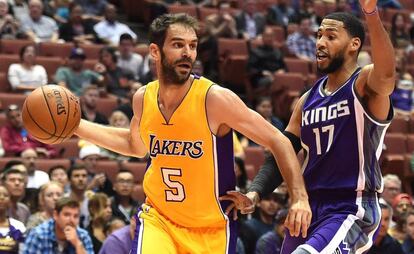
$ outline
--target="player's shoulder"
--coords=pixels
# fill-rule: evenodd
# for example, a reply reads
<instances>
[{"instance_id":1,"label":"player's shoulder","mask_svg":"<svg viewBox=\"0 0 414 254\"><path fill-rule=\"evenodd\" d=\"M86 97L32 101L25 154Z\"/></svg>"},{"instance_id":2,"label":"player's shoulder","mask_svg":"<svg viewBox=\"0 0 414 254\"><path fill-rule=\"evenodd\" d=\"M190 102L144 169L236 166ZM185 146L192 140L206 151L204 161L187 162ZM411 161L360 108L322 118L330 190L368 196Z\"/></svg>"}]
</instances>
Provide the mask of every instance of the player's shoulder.
<instances>
[{"instance_id":1,"label":"player's shoulder","mask_svg":"<svg viewBox=\"0 0 414 254\"><path fill-rule=\"evenodd\" d=\"M223 104L231 102L231 100L238 98L236 94L230 90L216 84L213 84L209 89L207 95L207 100L208 104L214 103L216 107L219 104Z\"/></svg>"}]
</instances>

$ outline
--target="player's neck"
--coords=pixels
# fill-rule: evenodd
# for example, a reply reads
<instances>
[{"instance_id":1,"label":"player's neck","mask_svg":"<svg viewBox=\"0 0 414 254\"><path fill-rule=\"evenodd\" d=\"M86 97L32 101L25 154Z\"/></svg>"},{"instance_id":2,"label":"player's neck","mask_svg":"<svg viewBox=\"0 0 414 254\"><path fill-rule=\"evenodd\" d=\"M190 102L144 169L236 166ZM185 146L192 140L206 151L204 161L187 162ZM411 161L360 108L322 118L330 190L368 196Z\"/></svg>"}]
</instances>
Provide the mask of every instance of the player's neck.
<instances>
[{"instance_id":1,"label":"player's neck","mask_svg":"<svg viewBox=\"0 0 414 254\"><path fill-rule=\"evenodd\" d=\"M158 102L160 106L167 110L173 109L177 107L177 104L180 104L182 100L185 96L189 90L194 79L194 78L195 77L191 76L190 77L185 83L186 84L179 85L163 82L160 79L159 84L160 84L158 94Z\"/></svg>"},{"instance_id":2,"label":"player's neck","mask_svg":"<svg viewBox=\"0 0 414 254\"><path fill-rule=\"evenodd\" d=\"M356 70L358 66L356 62L352 64L344 64L341 68L336 71L332 73L328 74L328 79L325 88L326 91L331 93L335 91L345 83L351 76Z\"/></svg>"}]
</instances>

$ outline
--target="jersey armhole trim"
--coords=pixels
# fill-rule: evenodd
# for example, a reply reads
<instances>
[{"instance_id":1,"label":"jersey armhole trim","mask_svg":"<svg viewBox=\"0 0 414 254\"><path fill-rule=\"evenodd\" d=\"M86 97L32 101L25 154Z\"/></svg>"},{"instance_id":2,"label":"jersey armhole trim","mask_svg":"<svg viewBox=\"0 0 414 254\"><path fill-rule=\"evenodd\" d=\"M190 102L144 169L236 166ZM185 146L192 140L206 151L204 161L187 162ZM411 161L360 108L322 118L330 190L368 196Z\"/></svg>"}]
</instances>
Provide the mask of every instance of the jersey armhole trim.
<instances>
[{"instance_id":1,"label":"jersey armhole trim","mask_svg":"<svg viewBox=\"0 0 414 254\"><path fill-rule=\"evenodd\" d=\"M378 119L373 115L372 114L364 104L362 100L362 97L357 93L356 88L356 81L358 80L359 76L353 81L351 88L355 99L361 106L363 110L365 115L374 123L381 126L386 126L390 124L393 118L394 114L393 106L392 105L391 100L390 102L390 106L388 111L388 115L386 120L382 120Z\"/></svg>"},{"instance_id":2,"label":"jersey armhole trim","mask_svg":"<svg viewBox=\"0 0 414 254\"><path fill-rule=\"evenodd\" d=\"M137 132L139 132L139 136L142 142L143 142L144 139L143 138L141 134L141 123L142 117L144 113L144 103L145 97L147 90L147 86L146 84L144 91L141 106L141 114L139 119L138 120L139 131Z\"/></svg>"}]
</instances>

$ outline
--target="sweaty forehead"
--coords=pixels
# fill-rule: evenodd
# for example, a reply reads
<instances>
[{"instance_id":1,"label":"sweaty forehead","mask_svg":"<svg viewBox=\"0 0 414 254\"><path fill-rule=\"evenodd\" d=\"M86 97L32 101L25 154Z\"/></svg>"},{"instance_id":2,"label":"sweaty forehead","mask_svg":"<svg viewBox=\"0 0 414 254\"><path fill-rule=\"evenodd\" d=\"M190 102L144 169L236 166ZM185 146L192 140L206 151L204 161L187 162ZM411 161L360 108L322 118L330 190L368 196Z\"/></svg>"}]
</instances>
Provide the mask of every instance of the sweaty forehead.
<instances>
[{"instance_id":1,"label":"sweaty forehead","mask_svg":"<svg viewBox=\"0 0 414 254\"><path fill-rule=\"evenodd\" d=\"M171 25L170 25L167 31L166 38L166 40L176 39L191 40L197 40L197 36L195 30L192 28L188 26L180 24L173 24Z\"/></svg>"},{"instance_id":2,"label":"sweaty forehead","mask_svg":"<svg viewBox=\"0 0 414 254\"><path fill-rule=\"evenodd\" d=\"M344 30L344 23L341 21L336 20L332 19L323 19L323 20L319 28L319 30L335 30L340 31Z\"/></svg>"}]
</instances>

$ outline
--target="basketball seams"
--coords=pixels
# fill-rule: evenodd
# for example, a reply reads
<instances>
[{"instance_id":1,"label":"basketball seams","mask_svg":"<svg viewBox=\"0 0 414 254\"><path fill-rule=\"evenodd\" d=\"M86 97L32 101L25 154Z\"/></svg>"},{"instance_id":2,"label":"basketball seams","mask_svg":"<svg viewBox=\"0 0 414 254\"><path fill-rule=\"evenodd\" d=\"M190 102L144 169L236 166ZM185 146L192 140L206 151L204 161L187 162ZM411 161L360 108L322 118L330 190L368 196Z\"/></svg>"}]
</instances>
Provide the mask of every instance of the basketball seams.
<instances>
[{"instance_id":1,"label":"basketball seams","mask_svg":"<svg viewBox=\"0 0 414 254\"><path fill-rule=\"evenodd\" d=\"M67 116L65 122L65 124L60 134L60 136L61 138L63 134L67 127L68 121L70 114L70 101L68 96L65 90L63 90L65 94L67 101Z\"/></svg>"},{"instance_id":2,"label":"basketball seams","mask_svg":"<svg viewBox=\"0 0 414 254\"><path fill-rule=\"evenodd\" d=\"M53 138L58 137L54 134L51 134L37 123L31 114L29 110L28 103L28 101L27 101L23 104L26 106L26 110L28 114L28 115L34 124L41 130L46 134L47 134L51 137L47 138L41 138L30 133L32 136L38 139L45 140L49 140Z\"/></svg>"},{"instance_id":3,"label":"basketball seams","mask_svg":"<svg viewBox=\"0 0 414 254\"><path fill-rule=\"evenodd\" d=\"M41 90L45 101L49 112L49 114L53 122L54 128L54 133L51 135L56 136L57 127L56 124L55 120L51 111L50 106L45 94L43 86L41 86Z\"/></svg>"}]
</instances>

